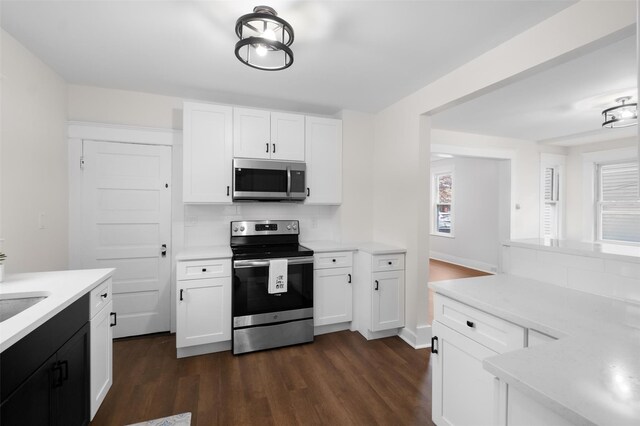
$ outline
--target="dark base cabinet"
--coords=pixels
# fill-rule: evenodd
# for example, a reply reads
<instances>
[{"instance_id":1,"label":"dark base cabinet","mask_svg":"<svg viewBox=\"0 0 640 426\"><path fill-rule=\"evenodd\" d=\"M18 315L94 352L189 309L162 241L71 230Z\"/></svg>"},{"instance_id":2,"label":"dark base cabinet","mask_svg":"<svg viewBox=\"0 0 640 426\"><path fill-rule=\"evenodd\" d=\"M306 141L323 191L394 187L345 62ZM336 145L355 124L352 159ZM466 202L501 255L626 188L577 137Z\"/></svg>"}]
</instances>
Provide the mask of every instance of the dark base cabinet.
<instances>
[{"instance_id":1,"label":"dark base cabinet","mask_svg":"<svg viewBox=\"0 0 640 426\"><path fill-rule=\"evenodd\" d=\"M0 356L0 387L2 398L0 409L0 424L4 426L43 425L80 426L89 424L90 342L90 327L88 322L89 304L88 296L82 298L5 351ZM39 364L34 371L33 363Z\"/></svg>"}]
</instances>

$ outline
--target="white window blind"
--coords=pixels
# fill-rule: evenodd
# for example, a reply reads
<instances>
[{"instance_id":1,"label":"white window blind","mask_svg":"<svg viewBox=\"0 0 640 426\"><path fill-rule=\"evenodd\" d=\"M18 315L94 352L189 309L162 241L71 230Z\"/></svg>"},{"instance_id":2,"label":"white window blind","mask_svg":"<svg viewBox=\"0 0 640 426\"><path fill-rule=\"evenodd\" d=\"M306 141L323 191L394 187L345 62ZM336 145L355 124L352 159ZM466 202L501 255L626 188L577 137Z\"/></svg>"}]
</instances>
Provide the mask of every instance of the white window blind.
<instances>
[{"instance_id":1,"label":"white window blind","mask_svg":"<svg viewBox=\"0 0 640 426\"><path fill-rule=\"evenodd\" d=\"M635 242L640 243L640 197L638 173L638 163L629 161L610 164L602 164L598 166L599 190L597 206L598 220L598 231L599 239L606 241Z\"/></svg>"},{"instance_id":2,"label":"white window blind","mask_svg":"<svg viewBox=\"0 0 640 426\"><path fill-rule=\"evenodd\" d=\"M543 171L543 191L544 201L542 223L542 236L550 238L558 238L559 206L558 207L559 195L559 174L557 168L553 167L545 167Z\"/></svg>"}]
</instances>

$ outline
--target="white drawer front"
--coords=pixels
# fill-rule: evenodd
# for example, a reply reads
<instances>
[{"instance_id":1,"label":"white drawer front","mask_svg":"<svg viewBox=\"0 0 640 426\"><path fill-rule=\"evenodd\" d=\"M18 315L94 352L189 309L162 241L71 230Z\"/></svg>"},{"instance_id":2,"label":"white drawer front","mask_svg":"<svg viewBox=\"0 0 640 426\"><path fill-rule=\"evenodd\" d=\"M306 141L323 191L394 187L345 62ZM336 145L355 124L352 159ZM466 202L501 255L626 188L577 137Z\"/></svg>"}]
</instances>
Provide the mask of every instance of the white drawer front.
<instances>
[{"instance_id":1,"label":"white drawer front","mask_svg":"<svg viewBox=\"0 0 640 426\"><path fill-rule=\"evenodd\" d=\"M185 261L181 261L177 263L177 280L183 280L221 277L231 276L231 259L213 259L211 260Z\"/></svg>"},{"instance_id":2,"label":"white drawer front","mask_svg":"<svg viewBox=\"0 0 640 426\"><path fill-rule=\"evenodd\" d=\"M378 255L372 256L372 271L374 272L394 270L404 270L404 254L389 254L387 255Z\"/></svg>"},{"instance_id":3,"label":"white drawer front","mask_svg":"<svg viewBox=\"0 0 640 426\"><path fill-rule=\"evenodd\" d=\"M345 252L335 252L319 253L314 255L314 269L334 268L351 267L353 262L353 254L350 250Z\"/></svg>"},{"instance_id":4,"label":"white drawer front","mask_svg":"<svg viewBox=\"0 0 640 426\"><path fill-rule=\"evenodd\" d=\"M524 347L525 329L517 325L437 293L435 299L435 319L477 342L497 352L502 353Z\"/></svg>"},{"instance_id":5,"label":"white drawer front","mask_svg":"<svg viewBox=\"0 0 640 426\"><path fill-rule=\"evenodd\" d=\"M112 300L112 278L108 278L92 290L90 294L90 318L92 318L105 306Z\"/></svg>"}]
</instances>

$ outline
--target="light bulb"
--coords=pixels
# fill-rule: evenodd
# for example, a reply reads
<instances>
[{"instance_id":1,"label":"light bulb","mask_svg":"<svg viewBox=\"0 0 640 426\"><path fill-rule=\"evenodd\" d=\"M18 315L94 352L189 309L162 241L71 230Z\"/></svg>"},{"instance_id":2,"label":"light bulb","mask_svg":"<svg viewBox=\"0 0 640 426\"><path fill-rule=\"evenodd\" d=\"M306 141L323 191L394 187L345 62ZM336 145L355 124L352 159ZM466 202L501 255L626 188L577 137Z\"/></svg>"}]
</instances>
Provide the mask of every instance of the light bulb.
<instances>
[{"instance_id":1,"label":"light bulb","mask_svg":"<svg viewBox=\"0 0 640 426\"><path fill-rule=\"evenodd\" d=\"M633 113L629 110L623 110L622 112L621 110L620 117L623 118L629 118L633 117Z\"/></svg>"},{"instance_id":2,"label":"light bulb","mask_svg":"<svg viewBox=\"0 0 640 426\"><path fill-rule=\"evenodd\" d=\"M255 49L257 55L263 57L267 54L267 48L262 44L258 44Z\"/></svg>"},{"instance_id":3,"label":"light bulb","mask_svg":"<svg viewBox=\"0 0 640 426\"><path fill-rule=\"evenodd\" d=\"M275 32L271 29L267 29L262 33L262 37L270 40L274 41L276 40L276 36Z\"/></svg>"}]
</instances>

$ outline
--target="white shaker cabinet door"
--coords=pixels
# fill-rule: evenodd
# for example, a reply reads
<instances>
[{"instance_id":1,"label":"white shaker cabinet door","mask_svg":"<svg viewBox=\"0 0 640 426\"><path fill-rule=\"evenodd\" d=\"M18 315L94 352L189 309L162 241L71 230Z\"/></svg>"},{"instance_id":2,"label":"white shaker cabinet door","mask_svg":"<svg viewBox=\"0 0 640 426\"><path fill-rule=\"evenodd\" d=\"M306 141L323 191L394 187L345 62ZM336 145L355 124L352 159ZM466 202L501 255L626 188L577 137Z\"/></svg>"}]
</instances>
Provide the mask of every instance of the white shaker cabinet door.
<instances>
[{"instance_id":1,"label":"white shaker cabinet door","mask_svg":"<svg viewBox=\"0 0 640 426\"><path fill-rule=\"evenodd\" d=\"M177 299L176 344L178 348L219 342L231 340L231 277L221 277L219 278L212 278L177 281Z\"/></svg>"},{"instance_id":2,"label":"white shaker cabinet door","mask_svg":"<svg viewBox=\"0 0 640 426\"><path fill-rule=\"evenodd\" d=\"M218 105L193 103L185 102L184 107L183 140L183 202L188 203L216 203L229 204L233 201L231 197L232 171L232 108Z\"/></svg>"},{"instance_id":3,"label":"white shaker cabinet door","mask_svg":"<svg viewBox=\"0 0 640 426\"><path fill-rule=\"evenodd\" d=\"M243 108L233 108L233 156L243 158L270 159L272 150L270 129L271 124L269 111Z\"/></svg>"},{"instance_id":4,"label":"white shaker cabinet door","mask_svg":"<svg viewBox=\"0 0 640 426\"><path fill-rule=\"evenodd\" d=\"M90 417L92 420L112 385L113 379L112 362L113 340L113 334L111 324L111 315L113 304L111 301L105 306L90 320L90 368L91 372L90 379L90 393L91 397L90 408Z\"/></svg>"},{"instance_id":5,"label":"white shaker cabinet door","mask_svg":"<svg viewBox=\"0 0 640 426\"><path fill-rule=\"evenodd\" d=\"M303 115L273 112L271 115L271 159L277 160L300 161L305 161L305 118Z\"/></svg>"},{"instance_id":6,"label":"white shaker cabinet door","mask_svg":"<svg viewBox=\"0 0 640 426\"><path fill-rule=\"evenodd\" d=\"M342 120L313 117L306 117L305 155L307 168L307 197L305 203L310 204L338 205L342 203Z\"/></svg>"},{"instance_id":7,"label":"white shaker cabinet door","mask_svg":"<svg viewBox=\"0 0 640 426\"><path fill-rule=\"evenodd\" d=\"M352 268L329 268L325 269L319 269L314 271L314 325L319 326L352 321L353 308L352 303L353 292L352 283Z\"/></svg>"},{"instance_id":8,"label":"white shaker cabinet door","mask_svg":"<svg viewBox=\"0 0 640 426\"><path fill-rule=\"evenodd\" d=\"M380 331L395 328L403 327L405 324L404 270L397 270L396 271L378 272L372 274L372 284L373 288L371 302L371 331Z\"/></svg>"},{"instance_id":9,"label":"white shaker cabinet door","mask_svg":"<svg viewBox=\"0 0 640 426\"><path fill-rule=\"evenodd\" d=\"M432 352L430 359L433 369L432 396L433 400L432 411L433 421L440 426L446 425L461 426L491 426L495 424L494 413L494 391L498 383L496 378L482 368L482 360L497 353L434 320L432 331L434 338Z\"/></svg>"}]
</instances>

